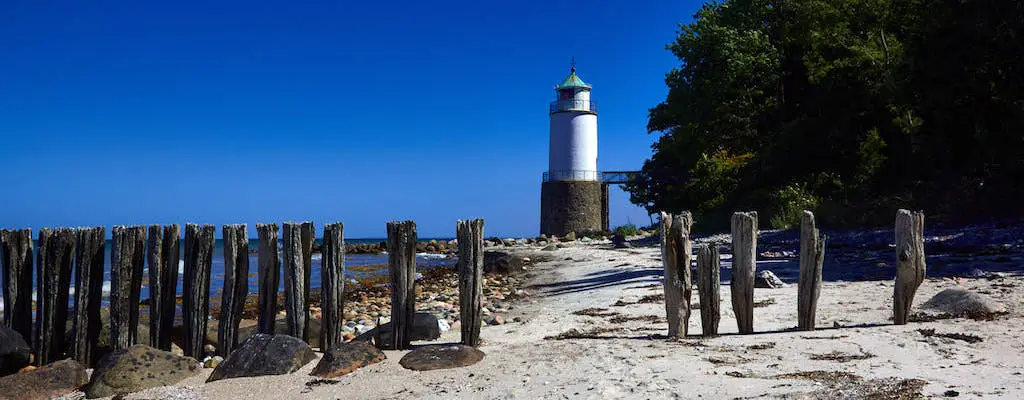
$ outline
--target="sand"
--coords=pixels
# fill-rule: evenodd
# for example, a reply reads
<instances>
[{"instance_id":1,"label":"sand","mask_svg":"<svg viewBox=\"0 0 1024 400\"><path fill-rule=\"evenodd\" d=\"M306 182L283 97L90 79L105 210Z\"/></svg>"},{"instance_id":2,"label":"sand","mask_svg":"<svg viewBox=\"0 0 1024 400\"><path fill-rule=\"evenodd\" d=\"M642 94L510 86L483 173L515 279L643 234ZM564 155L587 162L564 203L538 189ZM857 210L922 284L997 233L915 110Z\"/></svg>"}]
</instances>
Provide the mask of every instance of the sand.
<instances>
[{"instance_id":1,"label":"sand","mask_svg":"<svg viewBox=\"0 0 1024 400\"><path fill-rule=\"evenodd\" d=\"M689 338L667 341L662 300L660 252L654 247L613 250L607 242L596 242L545 252L523 247L514 251L547 256L553 260L530 265L526 271L531 301L514 302L506 324L482 328L486 358L476 365L459 369L418 372L403 369L398 362L405 351L386 351L387 360L333 381L319 381L308 375L317 361L290 375L231 379L205 384L210 369L171 388L151 389L125 398L240 399L390 399L423 398L525 399L796 398L898 398L902 394L918 392L938 397L955 392L962 398L1020 398L1024 393L1024 343L1020 305L1024 297L1024 278L1017 273L1001 279L965 279L961 284L969 289L981 291L1007 306L1010 314L991 321L948 319L891 326L892 281L826 282L822 285L816 332L791 332L796 325L796 284L780 289L755 289L755 301L765 305L755 309L754 335L738 335L729 300L729 285L722 282L720 337L700 339L700 312L694 309L689 322ZM959 283L946 279L926 279L914 300L919 305L941 290ZM975 335L983 340L976 343L936 336L926 337L918 329L934 329L935 334L956 333ZM458 342L458 329L446 332L437 342ZM558 339L553 337L569 332L594 338Z\"/></svg>"}]
</instances>

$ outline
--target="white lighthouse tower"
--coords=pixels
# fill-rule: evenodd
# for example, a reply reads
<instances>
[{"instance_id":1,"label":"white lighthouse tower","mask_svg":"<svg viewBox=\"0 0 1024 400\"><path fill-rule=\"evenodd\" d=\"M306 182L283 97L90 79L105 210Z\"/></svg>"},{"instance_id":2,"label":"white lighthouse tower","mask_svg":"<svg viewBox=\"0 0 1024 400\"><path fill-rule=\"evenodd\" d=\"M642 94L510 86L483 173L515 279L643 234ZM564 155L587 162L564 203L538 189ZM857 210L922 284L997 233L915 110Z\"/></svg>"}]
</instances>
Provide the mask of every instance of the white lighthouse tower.
<instances>
[{"instance_id":1,"label":"white lighthouse tower","mask_svg":"<svg viewBox=\"0 0 1024 400\"><path fill-rule=\"evenodd\" d=\"M569 232L594 232L608 229L608 187L601 181L597 166L598 151L597 142L597 106L591 99L591 86L585 83L576 73L574 64L567 78L555 88L557 99L549 104L549 158L548 170L544 175L541 197L541 233L551 235L563 235Z\"/></svg>"}]
</instances>

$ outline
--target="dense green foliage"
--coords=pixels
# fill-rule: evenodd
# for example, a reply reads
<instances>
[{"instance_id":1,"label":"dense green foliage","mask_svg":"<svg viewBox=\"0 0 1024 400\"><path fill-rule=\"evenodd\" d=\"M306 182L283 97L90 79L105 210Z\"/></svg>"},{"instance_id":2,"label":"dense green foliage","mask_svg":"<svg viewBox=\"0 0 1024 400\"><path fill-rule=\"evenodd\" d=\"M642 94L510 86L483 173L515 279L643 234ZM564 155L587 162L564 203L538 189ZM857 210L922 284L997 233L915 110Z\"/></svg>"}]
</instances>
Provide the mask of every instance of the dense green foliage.
<instances>
[{"instance_id":1,"label":"dense green foliage","mask_svg":"<svg viewBox=\"0 0 1024 400\"><path fill-rule=\"evenodd\" d=\"M625 237L629 237L638 235L641 231L633 224L630 223L616 227L613 231L614 234L620 234Z\"/></svg>"},{"instance_id":2,"label":"dense green foliage","mask_svg":"<svg viewBox=\"0 0 1024 400\"><path fill-rule=\"evenodd\" d=\"M1022 215L1024 192L1024 2L1005 0L729 0L705 4L668 48L682 63L667 74L668 97L650 111L648 130L662 134L644 165L639 182L627 186L633 202L653 211L694 211L705 222L711 218L727 225L729 212L748 209L761 211L763 221L781 229L798 221L800 209L812 209L831 226L890 224L897 207L924 209L930 218L951 221Z\"/></svg>"}]
</instances>

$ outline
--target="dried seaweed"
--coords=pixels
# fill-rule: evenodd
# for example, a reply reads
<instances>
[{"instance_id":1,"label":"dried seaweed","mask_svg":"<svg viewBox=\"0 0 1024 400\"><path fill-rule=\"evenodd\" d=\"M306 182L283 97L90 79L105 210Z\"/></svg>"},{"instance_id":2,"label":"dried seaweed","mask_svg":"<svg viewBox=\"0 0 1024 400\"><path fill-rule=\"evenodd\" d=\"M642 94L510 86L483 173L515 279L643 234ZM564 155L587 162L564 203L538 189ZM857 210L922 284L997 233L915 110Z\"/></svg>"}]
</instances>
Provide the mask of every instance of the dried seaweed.
<instances>
[{"instance_id":1,"label":"dried seaweed","mask_svg":"<svg viewBox=\"0 0 1024 400\"><path fill-rule=\"evenodd\" d=\"M935 333L935 329L918 329L917 331L926 337L942 337L951 339L956 340L964 341L968 343L976 343L984 341L981 337L975 335L959 333Z\"/></svg>"},{"instance_id":2,"label":"dried seaweed","mask_svg":"<svg viewBox=\"0 0 1024 400\"><path fill-rule=\"evenodd\" d=\"M662 302L665 300L664 294L656 294L652 295L643 296L637 303L644 304Z\"/></svg>"},{"instance_id":3,"label":"dried seaweed","mask_svg":"<svg viewBox=\"0 0 1024 400\"><path fill-rule=\"evenodd\" d=\"M867 352L862 351L860 354L843 353L838 351L833 351L833 352L821 354L812 354L809 359L816 360L824 360L840 362L847 362L857 360L861 360L875 357L875 355Z\"/></svg>"},{"instance_id":4,"label":"dried seaweed","mask_svg":"<svg viewBox=\"0 0 1024 400\"><path fill-rule=\"evenodd\" d=\"M608 309L592 307L572 312L573 315L589 316L600 317L613 316L618 314L614 312L608 312Z\"/></svg>"},{"instance_id":5,"label":"dried seaweed","mask_svg":"<svg viewBox=\"0 0 1024 400\"><path fill-rule=\"evenodd\" d=\"M642 321L654 323L660 323L664 322L664 318L657 316L653 315L637 316L629 316L617 315L609 319L609 323L610 322L618 324L633 321Z\"/></svg>"}]
</instances>

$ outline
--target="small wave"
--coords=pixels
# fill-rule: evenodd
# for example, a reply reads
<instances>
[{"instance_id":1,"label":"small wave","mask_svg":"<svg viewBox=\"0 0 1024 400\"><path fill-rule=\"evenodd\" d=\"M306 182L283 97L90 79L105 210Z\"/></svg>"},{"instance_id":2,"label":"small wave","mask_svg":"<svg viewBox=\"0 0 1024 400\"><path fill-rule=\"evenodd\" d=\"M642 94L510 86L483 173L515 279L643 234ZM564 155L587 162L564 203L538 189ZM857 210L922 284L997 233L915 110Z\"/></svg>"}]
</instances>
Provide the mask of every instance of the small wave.
<instances>
[{"instance_id":1,"label":"small wave","mask_svg":"<svg viewBox=\"0 0 1024 400\"><path fill-rule=\"evenodd\" d=\"M312 260L320 260L322 259L322 255L318 253L316 254L312 254L311 257Z\"/></svg>"},{"instance_id":2,"label":"small wave","mask_svg":"<svg viewBox=\"0 0 1024 400\"><path fill-rule=\"evenodd\" d=\"M421 258L428 259L441 259L446 258L449 256L445 254L425 253L417 253L416 256Z\"/></svg>"}]
</instances>

